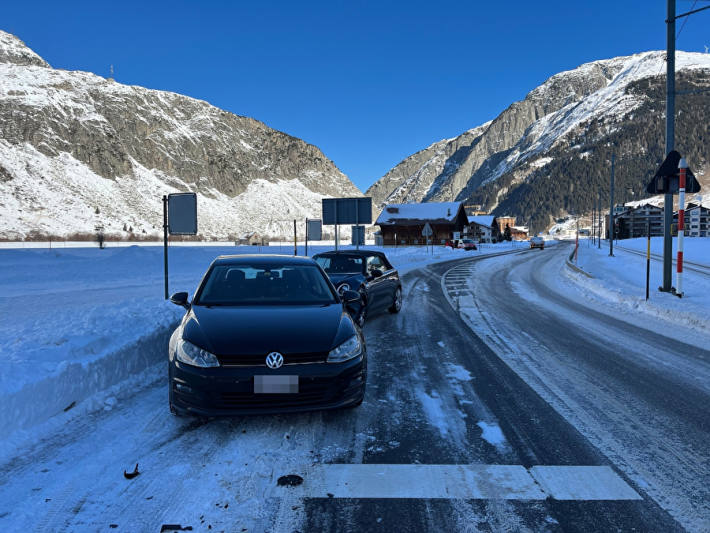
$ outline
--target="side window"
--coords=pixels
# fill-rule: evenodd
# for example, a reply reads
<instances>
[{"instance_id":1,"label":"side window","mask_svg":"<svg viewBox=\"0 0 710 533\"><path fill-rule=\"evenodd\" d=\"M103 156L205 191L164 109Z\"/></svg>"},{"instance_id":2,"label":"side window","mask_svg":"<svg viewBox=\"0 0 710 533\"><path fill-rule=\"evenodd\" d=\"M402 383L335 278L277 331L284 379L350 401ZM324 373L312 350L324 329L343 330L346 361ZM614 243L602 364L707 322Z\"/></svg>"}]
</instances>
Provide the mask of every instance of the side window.
<instances>
[{"instance_id":1,"label":"side window","mask_svg":"<svg viewBox=\"0 0 710 533\"><path fill-rule=\"evenodd\" d=\"M378 256L369 256L367 259L367 267L368 271L375 269L384 270L385 270L384 266Z\"/></svg>"}]
</instances>

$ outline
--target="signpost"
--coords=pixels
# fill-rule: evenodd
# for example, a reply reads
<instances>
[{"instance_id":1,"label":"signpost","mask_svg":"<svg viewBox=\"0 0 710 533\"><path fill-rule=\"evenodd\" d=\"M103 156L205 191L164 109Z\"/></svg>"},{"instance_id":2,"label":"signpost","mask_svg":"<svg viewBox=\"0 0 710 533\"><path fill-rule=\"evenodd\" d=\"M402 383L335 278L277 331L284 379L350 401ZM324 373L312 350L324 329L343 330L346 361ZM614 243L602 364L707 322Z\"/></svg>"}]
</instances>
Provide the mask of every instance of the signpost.
<instances>
[{"instance_id":1,"label":"signpost","mask_svg":"<svg viewBox=\"0 0 710 533\"><path fill-rule=\"evenodd\" d=\"M174 193L163 197L164 243L164 291L165 299L169 298L168 289L168 235L197 235L197 216L196 193Z\"/></svg>"},{"instance_id":2,"label":"signpost","mask_svg":"<svg viewBox=\"0 0 710 533\"><path fill-rule=\"evenodd\" d=\"M323 224L335 226L335 247L336 251L338 247L338 226L342 224L353 224L357 226L361 224L372 224L372 199L369 197L358 197L354 198L322 198L322 212Z\"/></svg>"},{"instance_id":3,"label":"signpost","mask_svg":"<svg viewBox=\"0 0 710 533\"><path fill-rule=\"evenodd\" d=\"M425 237L427 246L429 246L430 241L430 237L433 235L433 231L428 221L424 226L422 230L422 236L424 236ZM432 253L433 251L433 246L432 248Z\"/></svg>"},{"instance_id":4,"label":"signpost","mask_svg":"<svg viewBox=\"0 0 710 533\"><path fill-rule=\"evenodd\" d=\"M308 240L314 240L318 241L322 240L322 221L319 219L306 219L306 230L305 251L305 255L308 256Z\"/></svg>"},{"instance_id":5,"label":"signpost","mask_svg":"<svg viewBox=\"0 0 710 533\"><path fill-rule=\"evenodd\" d=\"M646 188L646 192L653 195L660 194L665 194L665 205L672 205L672 196L680 193L680 209L684 210L685 193L696 193L700 191L700 185L686 162L677 151L671 150ZM670 287L671 267L671 243L666 241L670 241L672 216L672 208L669 217L666 212L664 219L664 275L663 284L659 289L665 292L673 292L682 297L682 286L676 289ZM678 233L680 250L679 257L678 273L681 274L677 279L678 283L682 285L682 261L681 213L679 211L679 229Z\"/></svg>"},{"instance_id":6,"label":"signpost","mask_svg":"<svg viewBox=\"0 0 710 533\"><path fill-rule=\"evenodd\" d=\"M365 227L361 225L351 226L351 242L356 245L357 249L359 249L359 246L365 244Z\"/></svg>"}]
</instances>

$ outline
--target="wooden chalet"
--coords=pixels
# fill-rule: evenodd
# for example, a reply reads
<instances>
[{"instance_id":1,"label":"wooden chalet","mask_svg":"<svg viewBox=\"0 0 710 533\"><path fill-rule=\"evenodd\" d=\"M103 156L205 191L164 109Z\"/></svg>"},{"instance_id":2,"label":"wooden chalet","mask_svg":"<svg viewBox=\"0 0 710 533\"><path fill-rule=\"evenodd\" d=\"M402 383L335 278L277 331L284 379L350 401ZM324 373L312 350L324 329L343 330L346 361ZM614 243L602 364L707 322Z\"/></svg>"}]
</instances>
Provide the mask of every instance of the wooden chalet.
<instances>
[{"instance_id":1,"label":"wooden chalet","mask_svg":"<svg viewBox=\"0 0 710 533\"><path fill-rule=\"evenodd\" d=\"M433 231L431 242L437 244L442 244L447 240L452 239L454 232L463 232L468 220L462 202L428 202L414 204L389 204L384 207L375 224L380 226L383 241L384 245L420 245L426 243L426 238L422 234L425 224L429 223Z\"/></svg>"}]
</instances>

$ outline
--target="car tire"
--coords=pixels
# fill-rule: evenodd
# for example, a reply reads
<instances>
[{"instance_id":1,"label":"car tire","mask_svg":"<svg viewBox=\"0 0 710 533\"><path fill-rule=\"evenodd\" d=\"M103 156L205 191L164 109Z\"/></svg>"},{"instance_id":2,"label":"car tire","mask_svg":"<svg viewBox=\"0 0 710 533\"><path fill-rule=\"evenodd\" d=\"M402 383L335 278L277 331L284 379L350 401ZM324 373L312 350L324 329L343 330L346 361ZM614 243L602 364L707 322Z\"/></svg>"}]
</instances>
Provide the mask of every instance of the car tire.
<instances>
[{"instance_id":1,"label":"car tire","mask_svg":"<svg viewBox=\"0 0 710 533\"><path fill-rule=\"evenodd\" d=\"M356 325L362 329L364 326L366 318L366 309L367 308L363 307L356 317L355 321Z\"/></svg>"},{"instance_id":2,"label":"car tire","mask_svg":"<svg viewBox=\"0 0 710 533\"><path fill-rule=\"evenodd\" d=\"M402 305L402 291L401 287L398 287L395 292L395 293L392 305L389 309L389 312L394 314L400 312Z\"/></svg>"},{"instance_id":3,"label":"car tire","mask_svg":"<svg viewBox=\"0 0 710 533\"><path fill-rule=\"evenodd\" d=\"M361 303L361 309L357 317L356 322L359 327L363 328L366 320L367 312L367 304L368 302L367 295L364 289L361 287L358 292L360 293Z\"/></svg>"}]
</instances>

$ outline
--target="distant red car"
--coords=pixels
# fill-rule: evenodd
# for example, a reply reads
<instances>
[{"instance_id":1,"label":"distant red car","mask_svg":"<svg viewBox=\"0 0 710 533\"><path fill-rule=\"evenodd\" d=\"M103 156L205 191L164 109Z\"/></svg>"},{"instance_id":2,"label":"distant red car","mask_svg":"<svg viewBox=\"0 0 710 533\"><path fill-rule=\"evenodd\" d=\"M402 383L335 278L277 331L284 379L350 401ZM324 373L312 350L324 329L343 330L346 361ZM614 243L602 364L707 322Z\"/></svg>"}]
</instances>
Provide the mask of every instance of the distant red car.
<instances>
[{"instance_id":1,"label":"distant red car","mask_svg":"<svg viewBox=\"0 0 710 533\"><path fill-rule=\"evenodd\" d=\"M458 247L463 249L466 250L477 250L477 246L475 242L471 239L464 239L460 241L459 242Z\"/></svg>"}]
</instances>

